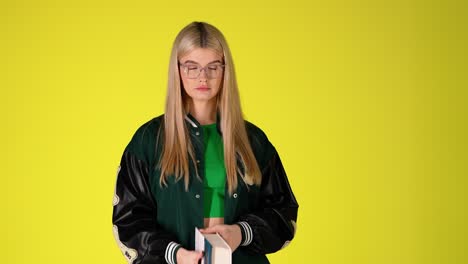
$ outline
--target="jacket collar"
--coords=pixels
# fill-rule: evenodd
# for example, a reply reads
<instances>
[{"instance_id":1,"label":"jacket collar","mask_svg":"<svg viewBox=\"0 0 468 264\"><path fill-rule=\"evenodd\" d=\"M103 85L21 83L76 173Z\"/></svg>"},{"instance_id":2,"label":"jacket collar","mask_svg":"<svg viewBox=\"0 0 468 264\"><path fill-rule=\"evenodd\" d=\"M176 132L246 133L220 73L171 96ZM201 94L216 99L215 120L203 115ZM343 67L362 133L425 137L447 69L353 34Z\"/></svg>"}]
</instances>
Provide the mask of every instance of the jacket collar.
<instances>
[{"instance_id":1,"label":"jacket collar","mask_svg":"<svg viewBox=\"0 0 468 264\"><path fill-rule=\"evenodd\" d=\"M197 129L201 128L201 124L189 113L187 113L185 117L185 119L189 124L189 128L192 129L199 130ZM221 116L219 111L217 111L216 114L216 127L219 134L222 135L221 128L220 129L221 125L220 123L221 121Z\"/></svg>"}]
</instances>

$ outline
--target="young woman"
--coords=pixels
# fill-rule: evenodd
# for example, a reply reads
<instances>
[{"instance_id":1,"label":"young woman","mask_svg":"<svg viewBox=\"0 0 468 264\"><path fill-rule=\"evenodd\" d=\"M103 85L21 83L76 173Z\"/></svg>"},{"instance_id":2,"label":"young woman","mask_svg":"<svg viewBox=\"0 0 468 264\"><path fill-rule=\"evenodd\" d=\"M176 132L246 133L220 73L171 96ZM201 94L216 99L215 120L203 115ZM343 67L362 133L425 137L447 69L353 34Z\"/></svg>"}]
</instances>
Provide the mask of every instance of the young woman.
<instances>
[{"instance_id":1,"label":"young woman","mask_svg":"<svg viewBox=\"0 0 468 264\"><path fill-rule=\"evenodd\" d=\"M287 245L295 236L298 205L277 152L263 131L243 118L232 57L225 38L217 28L204 22L193 22L181 30L174 42L169 65L169 74L165 113L150 120L138 128L123 153L117 175L113 205L113 227L115 239L129 263L139 264L172 263L198 263L204 253L194 251L195 227L201 228L204 233L219 233L232 249L232 264L269 263L265 255L279 250Z\"/></svg>"}]
</instances>

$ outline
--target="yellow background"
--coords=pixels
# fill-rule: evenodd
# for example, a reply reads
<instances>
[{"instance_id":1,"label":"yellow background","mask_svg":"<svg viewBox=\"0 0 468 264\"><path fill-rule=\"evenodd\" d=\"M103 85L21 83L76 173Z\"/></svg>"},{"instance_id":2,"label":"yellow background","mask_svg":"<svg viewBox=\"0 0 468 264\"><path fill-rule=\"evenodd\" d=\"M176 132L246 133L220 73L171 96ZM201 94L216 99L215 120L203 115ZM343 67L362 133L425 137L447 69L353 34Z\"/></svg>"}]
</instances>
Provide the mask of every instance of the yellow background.
<instances>
[{"instance_id":1,"label":"yellow background","mask_svg":"<svg viewBox=\"0 0 468 264\"><path fill-rule=\"evenodd\" d=\"M468 263L467 171L467 8L463 1L238 1L207 1L2 1L0 5L1 29L0 53L1 121L1 263L126 263L112 236L112 201L117 167L124 148L138 127L163 111L170 49L176 35L182 27L195 20L210 22L224 32L233 53L245 117L264 130L279 152L300 206L296 238L286 249L268 256L273 263Z\"/></svg>"}]
</instances>

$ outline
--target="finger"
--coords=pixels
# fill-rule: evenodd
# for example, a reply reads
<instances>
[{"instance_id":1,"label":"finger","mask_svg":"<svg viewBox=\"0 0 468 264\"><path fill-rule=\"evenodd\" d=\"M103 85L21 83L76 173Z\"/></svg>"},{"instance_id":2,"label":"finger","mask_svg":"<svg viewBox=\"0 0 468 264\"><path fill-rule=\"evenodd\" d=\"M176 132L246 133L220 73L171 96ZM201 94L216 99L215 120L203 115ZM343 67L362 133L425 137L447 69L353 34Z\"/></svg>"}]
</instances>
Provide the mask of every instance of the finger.
<instances>
[{"instance_id":1,"label":"finger","mask_svg":"<svg viewBox=\"0 0 468 264\"><path fill-rule=\"evenodd\" d=\"M189 260L190 260L191 263L196 263L198 264L198 261L202 258L203 254L203 252L199 251L191 251L189 256L190 257L186 259Z\"/></svg>"},{"instance_id":2,"label":"finger","mask_svg":"<svg viewBox=\"0 0 468 264\"><path fill-rule=\"evenodd\" d=\"M209 227L201 230L199 230L203 233L214 233L219 232L219 225L214 225L216 226Z\"/></svg>"}]
</instances>

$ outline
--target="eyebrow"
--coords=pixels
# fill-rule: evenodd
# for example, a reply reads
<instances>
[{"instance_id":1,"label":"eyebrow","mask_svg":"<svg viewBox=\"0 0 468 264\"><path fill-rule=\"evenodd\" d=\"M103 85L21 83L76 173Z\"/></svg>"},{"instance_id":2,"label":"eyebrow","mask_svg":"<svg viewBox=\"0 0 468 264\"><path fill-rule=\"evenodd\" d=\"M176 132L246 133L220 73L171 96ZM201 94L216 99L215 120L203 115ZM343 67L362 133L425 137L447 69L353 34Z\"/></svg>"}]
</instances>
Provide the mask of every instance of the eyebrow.
<instances>
[{"instance_id":1,"label":"eyebrow","mask_svg":"<svg viewBox=\"0 0 468 264\"><path fill-rule=\"evenodd\" d=\"M185 64L186 63L191 63L198 64L200 63L191 60L187 60L183 63ZM217 63L215 62L223 63L219 60L214 60L214 61L208 63L208 64Z\"/></svg>"}]
</instances>

